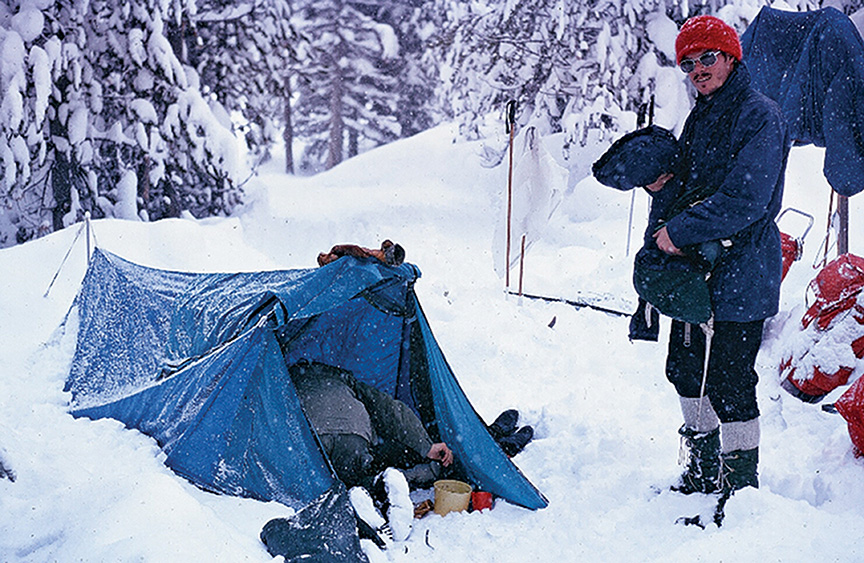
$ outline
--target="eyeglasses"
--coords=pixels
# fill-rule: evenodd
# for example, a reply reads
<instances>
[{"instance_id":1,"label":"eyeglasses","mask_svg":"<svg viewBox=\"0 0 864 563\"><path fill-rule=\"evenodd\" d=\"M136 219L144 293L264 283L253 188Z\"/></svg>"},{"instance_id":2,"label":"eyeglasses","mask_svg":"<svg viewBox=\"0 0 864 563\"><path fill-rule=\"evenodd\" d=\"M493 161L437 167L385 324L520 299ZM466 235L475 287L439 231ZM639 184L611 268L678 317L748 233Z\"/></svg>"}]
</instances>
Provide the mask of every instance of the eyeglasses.
<instances>
[{"instance_id":1,"label":"eyeglasses","mask_svg":"<svg viewBox=\"0 0 864 563\"><path fill-rule=\"evenodd\" d=\"M679 66L682 71L689 74L691 72L695 69L696 60L704 67L711 67L717 62L717 58L721 51L708 51L700 55L697 60L691 59L684 59L680 62Z\"/></svg>"}]
</instances>

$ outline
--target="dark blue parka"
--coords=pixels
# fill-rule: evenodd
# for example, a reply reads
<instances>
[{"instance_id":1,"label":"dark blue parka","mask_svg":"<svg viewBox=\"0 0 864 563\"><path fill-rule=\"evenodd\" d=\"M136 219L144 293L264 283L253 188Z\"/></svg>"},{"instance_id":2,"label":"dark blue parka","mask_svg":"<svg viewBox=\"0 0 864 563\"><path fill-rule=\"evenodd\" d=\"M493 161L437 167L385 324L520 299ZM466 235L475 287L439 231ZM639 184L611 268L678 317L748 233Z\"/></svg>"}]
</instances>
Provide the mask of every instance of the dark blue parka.
<instances>
[{"instance_id":1,"label":"dark blue parka","mask_svg":"<svg viewBox=\"0 0 864 563\"><path fill-rule=\"evenodd\" d=\"M715 321L747 322L768 318L778 311L782 263L779 231L774 221L781 207L786 165L790 142L786 125L779 108L773 101L751 88L749 73L744 64L738 64L723 85L708 98L700 94L684 126L680 140L680 166L674 171L676 180L669 183L653 198L650 229L651 233L664 220L670 240L679 248L714 240L731 241L709 279ZM666 217L682 193L713 193L675 216Z\"/></svg>"}]
</instances>

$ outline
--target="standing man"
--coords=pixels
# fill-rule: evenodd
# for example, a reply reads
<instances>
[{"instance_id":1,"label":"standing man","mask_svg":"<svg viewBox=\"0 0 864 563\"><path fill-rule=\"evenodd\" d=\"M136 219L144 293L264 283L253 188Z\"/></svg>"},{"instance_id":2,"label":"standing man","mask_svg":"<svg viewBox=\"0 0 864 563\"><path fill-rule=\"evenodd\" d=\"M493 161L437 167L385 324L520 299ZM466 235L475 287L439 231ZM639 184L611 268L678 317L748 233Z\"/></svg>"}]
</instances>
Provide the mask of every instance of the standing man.
<instances>
[{"instance_id":1,"label":"standing man","mask_svg":"<svg viewBox=\"0 0 864 563\"><path fill-rule=\"evenodd\" d=\"M720 500L715 520L720 525L726 500L734 491L749 486L758 487L759 410L757 405L755 361L761 343L764 320L778 312L782 261L779 232L774 221L781 205L785 171L790 142L785 123L778 105L752 88L737 32L719 18L705 15L691 18L682 26L676 40L676 61L699 94L679 139L680 165L647 187L653 198L649 233L660 250L671 255L685 255L694 245L721 240L724 250L708 281L712 300L713 324L708 366L704 368L706 340L704 332L679 321L672 322L665 373L679 394L684 423L679 431L689 450L689 462L674 490L684 493L720 493Z\"/></svg>"}]
</instances>

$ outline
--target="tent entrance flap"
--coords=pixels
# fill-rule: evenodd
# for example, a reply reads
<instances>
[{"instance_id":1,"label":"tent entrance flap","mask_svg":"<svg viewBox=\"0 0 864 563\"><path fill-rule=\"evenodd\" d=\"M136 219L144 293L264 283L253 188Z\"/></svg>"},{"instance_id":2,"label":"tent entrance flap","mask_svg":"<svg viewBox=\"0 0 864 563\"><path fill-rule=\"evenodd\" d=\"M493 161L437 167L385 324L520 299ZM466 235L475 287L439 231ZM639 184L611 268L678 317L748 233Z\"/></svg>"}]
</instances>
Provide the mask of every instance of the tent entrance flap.
<instances>
[{"instance_id":1,"label":"tent entrance flap","mask_svg":"<svg viewBox=\"0 0 864 563\"><path fill-rule=\"evenodd\" d=\"M428 362L428 375L441 439L453 448L455 458L468 476L469 480L479 488L521 506L531 509L545 508L549 501L529 482L495 442L462 390L436 341L426 318L418 302L416 302L418 328L423 341Z\"/></svg>"}]
</instances>

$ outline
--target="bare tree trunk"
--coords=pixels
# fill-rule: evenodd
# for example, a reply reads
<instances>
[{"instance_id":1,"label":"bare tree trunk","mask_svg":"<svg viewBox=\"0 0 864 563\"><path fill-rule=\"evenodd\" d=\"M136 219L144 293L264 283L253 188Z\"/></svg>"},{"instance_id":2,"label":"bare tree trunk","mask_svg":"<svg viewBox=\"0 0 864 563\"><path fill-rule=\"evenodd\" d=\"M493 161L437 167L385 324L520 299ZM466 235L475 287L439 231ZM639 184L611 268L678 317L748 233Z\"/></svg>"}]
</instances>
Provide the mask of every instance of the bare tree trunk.
<instances>
[{"instance_id":1,"label":"bare tree trunk","mask_svg":"<svg viewBox=\"0 0 864 563\"><path fill-rule=\"evenodd\" d=\"M285 150L285 172L289 174L294 174L293 141L293 128L291 102L291 94L290 79L286 76L284 87L284 101L283 112L284 122L283 139Z\"/></svg>"},{"instance_id":2,"label":"bare tree trunk","mask_svg":"<svg viewBox=\"0 0 864 563\"><path fill-rule=\"evenodd\" d=\"M150 156L145 154L142 161L138 165L136 172L137 180L137 195L141 197L144 203L144 209L148 209L151 197L150 166ZM175 202L175 198L171 198L171 208L177 207L177 214L171 216L179 216L179 202Z\"/></svg>"},{"instance_id":3,"label":"bare tree trunk","mask_svg":"<svg viewBox=\"0 0 864 563\"><path fill-rule=\"evenodd\" d=\"M849 252L849 214L848 197L840 195L838 195L838 214L840 223L838 233L838 243L837 248L838 256L845 254Z\"/></svg>"},{"instance_id":4,"label":"bare tree trunk","mask_svg":"<svg viewBox=\"0 0 864 563\"><path fill-rule=\"evenodd\" d=\"M343 158L343 144L344 126L342 114L342 107L343 87L341 71L336 63L334 70L331 88L330 110L331 108L330 125L329 152L326 167L328 170L341 162Z\"/></svg>"},{"instance_id":5,"label":"bare tree trunk","mask_svg":"<svg viewBox=\"0 0 864 563\"><path fill-rule=\"evenodd\" d=\"M358 133L356 129L350 128L348 132L348 158L356 157L359 151L358 144Z\"/></svg>"}]
</instances>

